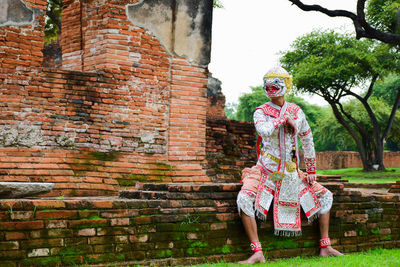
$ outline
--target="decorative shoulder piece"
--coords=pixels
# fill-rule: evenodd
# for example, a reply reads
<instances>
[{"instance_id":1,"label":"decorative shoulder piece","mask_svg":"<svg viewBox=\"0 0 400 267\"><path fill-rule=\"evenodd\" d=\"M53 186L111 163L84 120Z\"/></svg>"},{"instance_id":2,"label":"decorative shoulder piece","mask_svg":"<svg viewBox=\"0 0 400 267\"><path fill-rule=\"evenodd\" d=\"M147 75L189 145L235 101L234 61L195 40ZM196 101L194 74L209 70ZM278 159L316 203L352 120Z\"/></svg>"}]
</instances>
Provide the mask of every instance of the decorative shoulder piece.
<instances>
[{"instance_id":1,"label":"decorative shoulder piece","mask_svg":"<svg viewBox=\"0 0 400 267\"><path fill-rule=\"evenodd\" d=\"M256 242L252 242L250 245L253 252L254 253L260 251L262 251L262 247L260 242L258 241Z\"/></svg>"},{"instance_id":2,"label":"decorative shoulder piece","mask_svg":"<svg viewBox=\"0 0 400 267\"><path fill-rule=\"evenodd\" d=\"M269 105L267 104L269 103L265 103L265 104L261 106L256 108L257 109L262 109L265 115L272 116L270 117L278 118L279 116L279 110Z\"/></svg>"},{"instance_id":3,"label":"decorative shoulder piece","mask_svg":"<svg viewBox=\"0 0 400 267\"><path fill-rule=\"evenodd\" d=\"M265 115L266 115L270 116L274 118L278 118L279 116L280 110L279 110L274 107L273 107L267 103L266 103L261 106L256 108L257 109L262 109ZM297 119L298 117L298 112L300 109L300 107L293 103L291 103L287 102L287 112L291 117L293 119Z\"/></svg>"},{"instance_id":4,"label":"decorative shoulder piece","mask_svg":"<svg viewBox=\"0 0 400 267\"><path fill-rule=\"evenodd\" d=\"M300 107L293 103L291 103L287 102L287 112L291 115L293 119L297 119L298 117L298 112L300 109Z\"/></svg>"},{"instance_id":5,"label":"decorative shoulder piece","mask_svg":"<svg viewBox=\"0 0 400 267\"><path fill-rule=\"evenodd\" d=\"M324 248L330 246L331 246L330 238L328 237L320 239L320 248Z\"/></svg>"}]
</instances>

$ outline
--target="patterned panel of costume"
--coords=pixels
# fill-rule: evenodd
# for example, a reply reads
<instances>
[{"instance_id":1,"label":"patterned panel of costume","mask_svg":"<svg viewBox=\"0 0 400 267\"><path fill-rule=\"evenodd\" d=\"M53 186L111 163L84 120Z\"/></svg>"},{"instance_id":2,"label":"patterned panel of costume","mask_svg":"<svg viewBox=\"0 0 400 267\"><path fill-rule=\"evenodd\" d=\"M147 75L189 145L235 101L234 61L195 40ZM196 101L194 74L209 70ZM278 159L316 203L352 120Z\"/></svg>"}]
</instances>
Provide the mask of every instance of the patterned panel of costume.
<instances>
[{"instance_id":1,"label":"patterned panel of costume","mask_svg":"<svg viewBox=\"0 0 400 267\"><path fill-rule=\"evenodd\" d=\"M310 222L320 214L324 214L330 210L333 198L331 192L317 182L309 186L304 174L299 170L297 138L300 138L303 147L307 174L315 174L316 170L315 152L311 130L306 120L304 112L296 104L285 102L281 108L270 101L256 109L254 116L254 123L258 134L262 139L262 146L257 164L251 168L245 168L242 173L242 187L237 198L238 209L251 217L257 216L264 221L273 200L273 214L275 231L276 235L296 236L301 234L300 206ZM298 131L297 137L285 125L288 116L295 122ZM283 79L279 79L278 72L272 72L271 77L264 78L264 85L269 84L265 80L273 79L271 83L282 83ZM279 95L285 94L286 90L282 84L282 89L272 93Z\"/></svg>"}]
</instances>

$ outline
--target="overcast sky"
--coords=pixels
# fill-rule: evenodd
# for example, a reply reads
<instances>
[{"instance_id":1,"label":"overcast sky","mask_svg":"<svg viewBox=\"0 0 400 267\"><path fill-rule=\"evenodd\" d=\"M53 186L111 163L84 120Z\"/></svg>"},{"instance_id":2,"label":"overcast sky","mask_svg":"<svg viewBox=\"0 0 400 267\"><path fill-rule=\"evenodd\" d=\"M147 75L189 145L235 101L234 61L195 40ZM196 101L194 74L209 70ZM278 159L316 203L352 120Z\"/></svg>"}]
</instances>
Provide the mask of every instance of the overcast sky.
<instances>
[{"instance_id":1,"label":"overcast sky","mask_svg":"<svg viewBox=\"0 0 400 267\"><path fill-rule=\"evenodd\" d=\"M308 33L315 29L336 29L353 33L354 29L350 19L336 17L332 18L317 12L305 12L293 5L287 0L221 0L225 8L219 9L214 9L213 19L212 46L211 62L209 68L214 77L222 81L222 90L228 102L237 102L240 95L251 91L250 86L262 85L262 76L279 61L279 51L288 50L292 42L298 37ZM316 4L333 9L343 9L354 12L356 8L356 0L304 0L308 4ZM311 98L306 97L311 103L324 104L316 97Z\"/></svg>"}]
</instances>

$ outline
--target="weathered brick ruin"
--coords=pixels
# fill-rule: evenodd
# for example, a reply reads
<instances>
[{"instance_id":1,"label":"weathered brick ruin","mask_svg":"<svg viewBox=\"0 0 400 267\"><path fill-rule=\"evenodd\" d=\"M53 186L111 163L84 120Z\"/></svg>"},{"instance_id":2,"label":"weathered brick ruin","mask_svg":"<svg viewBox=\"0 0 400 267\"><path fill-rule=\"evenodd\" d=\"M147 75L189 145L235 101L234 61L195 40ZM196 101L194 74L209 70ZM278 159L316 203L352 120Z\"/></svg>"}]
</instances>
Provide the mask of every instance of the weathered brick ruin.
<instances>
[{"instance_id":1,"label":"weathered brick ruin","mask_svg":"<svg viewBox=\"0 0 400 267\"><path fill-rule=\"evenodd\" d=\"M62 49L62 69L42 68L44 13L46 1L18 1L19 5L9 4L15 1L5 1L6 11L0 32L1 71L0 112L1 124L0 137L1 145L0 152L2 181L50 181L56 183L55 190L48 196L69 195L115 195L119 188L134 185L137 180L175 182L206 182L211 180L205 173L206 98L208 78L207 66L210 55L211 22L212 4L208 1L194 1L189 4L184 1L64 1L61 45ZM20 21L14 22L11 17L15 13L25 15ZM153 20L148 20L150 13Z\"/></svg>"},{"instance_id":2,"label":"weathered brick ruin","mask_svg":"<svg viewBox=\"0 0 400 267\"><path fill-rule=\"evenodd\" d=\"M210 57L212 1L204 0L64 0L61 43L62 63L45 62L43 55L46 0L0 0L0 182L55 182L55 189L46 195L29 199L8 199L0 201L0 266L54 266L118 262L164 265L187 264L222 259L232 261L246 257L249 251L248 243L236 211L235 201L241 169L255 163L255 133L252 123L227 120L223 112L224 99L217 82L210 77L207 67ZM335 193L331 225L331 239L344 253L377 247L400 247L399 193L368 194L347 190L340 181L335 180L325 185ZM261 239L269 257L285 257L304 254L314 256L318 249L317 224L303 226L304 236L294 239L278 239L273 236L270 221L261 225Z\"/></svg>"}]
</instances>

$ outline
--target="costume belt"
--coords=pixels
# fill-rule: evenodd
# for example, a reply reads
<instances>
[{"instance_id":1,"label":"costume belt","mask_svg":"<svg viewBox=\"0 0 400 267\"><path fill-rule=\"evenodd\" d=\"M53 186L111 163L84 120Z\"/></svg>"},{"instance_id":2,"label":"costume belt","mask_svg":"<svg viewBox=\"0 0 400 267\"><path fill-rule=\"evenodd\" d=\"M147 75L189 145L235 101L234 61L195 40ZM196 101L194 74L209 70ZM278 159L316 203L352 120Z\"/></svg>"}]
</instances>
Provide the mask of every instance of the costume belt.
<instances>
[{"instance_id":1,"label":"costume belt","mask_svg":"<svg viewBox=\"0 0 400 267\"><path fill-rule=\"evenodd\" d=\"M296 162L292 162L294 161L290 162L285 162L285 166L287 171L289 172L293 172L297 170ZM276 157L265 151L262 152L263 156L264 156L270 159L275 162L279 165L281 161L280 160L278 157Z\"/></svg>"}]
</instances>

